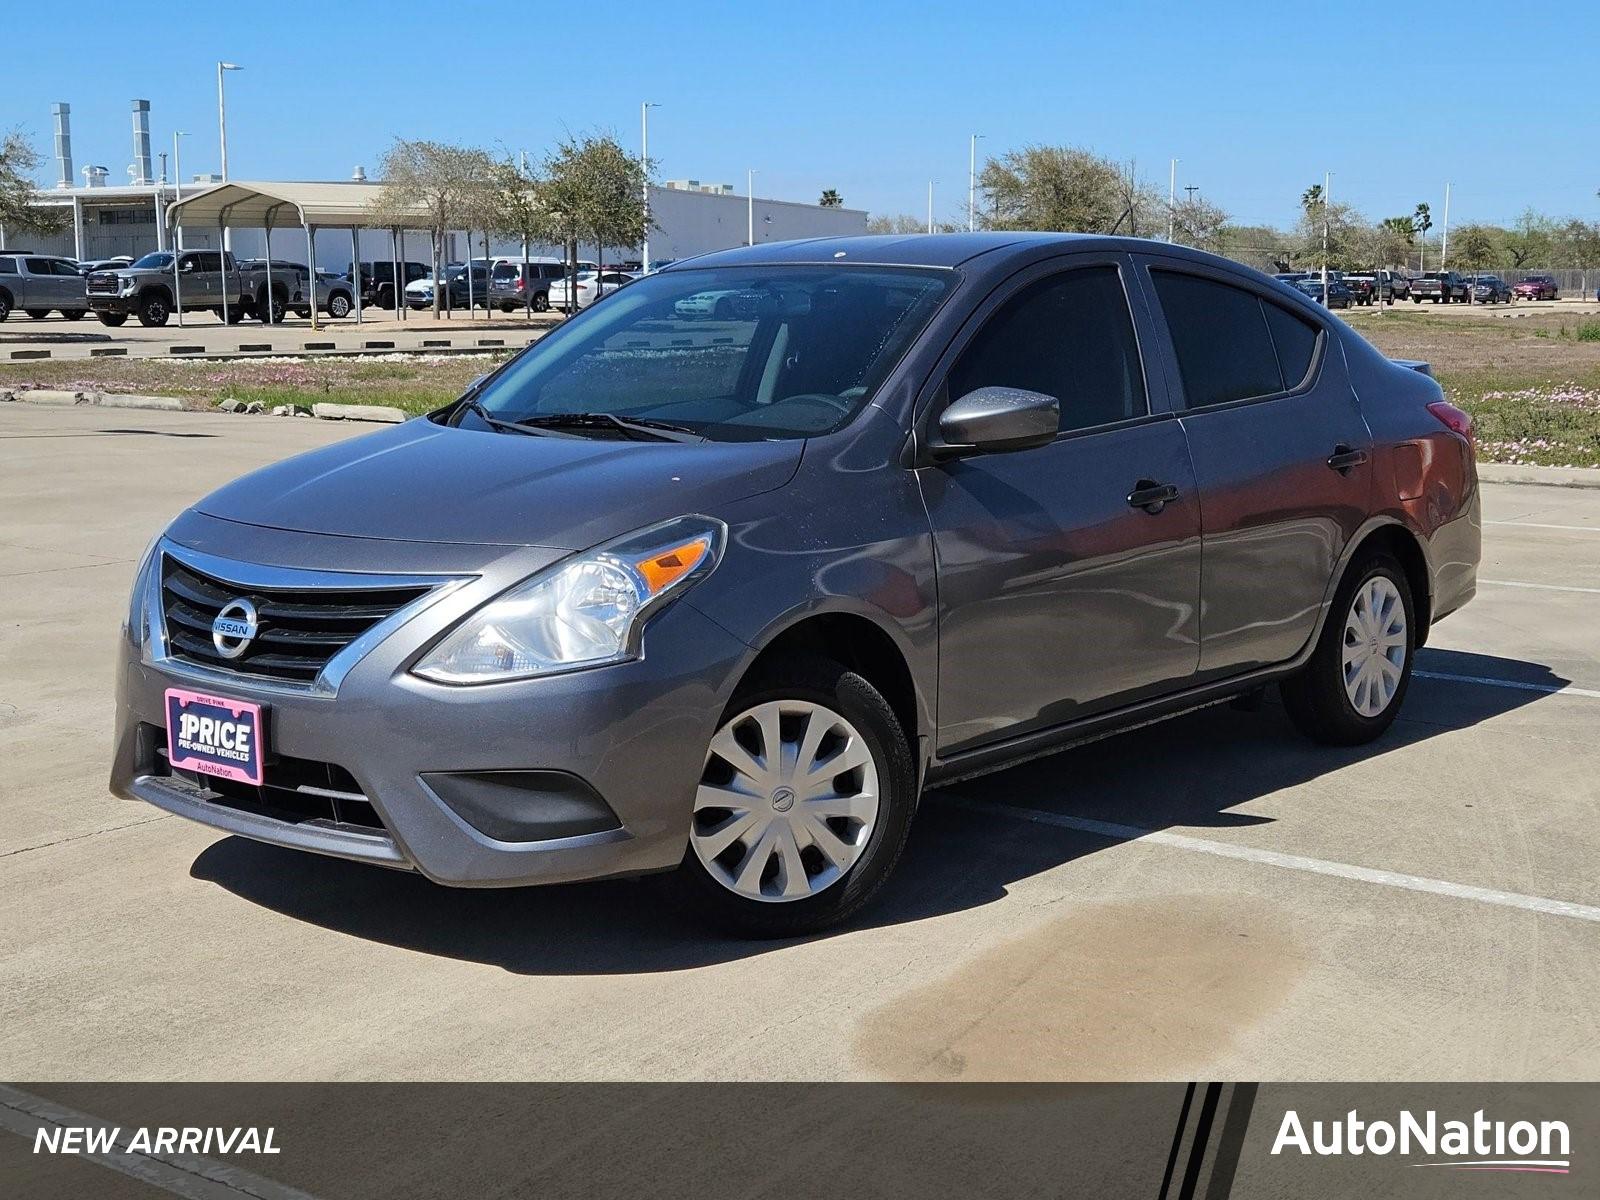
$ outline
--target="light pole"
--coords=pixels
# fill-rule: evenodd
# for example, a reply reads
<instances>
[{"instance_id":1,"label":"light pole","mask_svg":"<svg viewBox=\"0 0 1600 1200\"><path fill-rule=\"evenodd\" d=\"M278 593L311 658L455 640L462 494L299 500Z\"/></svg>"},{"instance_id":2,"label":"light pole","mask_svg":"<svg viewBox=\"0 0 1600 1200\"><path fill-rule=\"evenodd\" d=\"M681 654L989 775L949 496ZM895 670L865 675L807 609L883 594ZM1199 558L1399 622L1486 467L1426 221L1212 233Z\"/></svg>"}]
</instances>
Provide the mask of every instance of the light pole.
<instances>
[{"instance_id":1,"label":"light pole","mask_svg":"<svg viewBox=\"0 0 1600 1200\"><path fill-rule=\"evenodd\" d=\"M931 235L934 231L934 191L935 181L930 180L928 184L927 213L927 232Z\"/></svg>"},{"instance_id":2,"label":"light pole","mask_svg":"<svg viewBox=\"0 0 1600 1200\"><path fill-rule=\"evenodd\" d=\"M754 241L753 190L753 178L756 171L750 168L747 172L747 219L748 225L747 244L753 247Z\"/></svg>"},{"instance_id":3,"label":"light pole","mask_svg":"<svg viewBox=\"0 0 1600 1200\"><path fill-rule=\"evenodd\" d=\"M1448 181L1445 186L1444 207L1442 229L1441 252L1439 266L1440 271L1444 272L1446 265L1448 242L1449 212L1451 185Z\"/></svg>"},{"instance_id":4,"label":"light pole","mask_svg":"<svg viewBox=\"0 0 1600 1200\"><path fill-rule=\"evenodd\" d=\"M1167 239L1169 244L1173 243L1175 230L1175 217L1176 167L1179 161L1176 157L1171 159L1169 179L1169 219Z\"/></svg>"},{"instance_id":5,"label":"light pole","mask_svg":"<svg viewBox=\"0 0 1600 1200\"><path fill-rule=\"evenodd\" d=\"M976 178L976 142L985 135L974 133L970 137L969 154L969 215L968 230L972 233L975 229L975 200Z\"/></svg>"},{"instance_id":6,"label":"light pole","mask_svg":"<svg viewBox=\"0 0 1600 1200\"><path fill-rule=\"evenodd\" d=\"M1330 307L1328 292L1328 250L1332 171L1325 173L1325 184L1322 199L1323 210L1322 259L1322 270L1321 274L1322 296L1325 307Z\"/></svg>"},{"instance_id":7,"label":"light pole","mask_svg":"<svg viewBox=\"0 0 1600 1200\"><path fill-rule=\"evenodd\" d=\"M642 198L645 223L641 265L643 274L650 272L649 219L649 204L650 172L648 152L648 112L650 108L662 106L655 102L641 102L641 163L643 170Z\"/></svg>"},{"instance_id":8,"label":"light pole","mask_svg":"<svg viewBox=\"0 0 1600 1200\"><path fill-rule=\"evenodd\" d=\"M178 130L173 132L173 154L175 202L182 199L182 178L180 148L180 139L188 135L187 131ZM175 250L181 250L181 224L173 229L174 245Z\"/></svg>"},{"instance_id":9,"label":"light pole","mask_svg":"<svg viewBox=\"0 0 1600 1200\"><path fill-rule=\"evenodd\" d=\"M240 65L219 61L217 67L218 108L221 172L223 183L228 181L228 161L225 105L224 72L241 70Z\"/></svg>"}]
</instances>

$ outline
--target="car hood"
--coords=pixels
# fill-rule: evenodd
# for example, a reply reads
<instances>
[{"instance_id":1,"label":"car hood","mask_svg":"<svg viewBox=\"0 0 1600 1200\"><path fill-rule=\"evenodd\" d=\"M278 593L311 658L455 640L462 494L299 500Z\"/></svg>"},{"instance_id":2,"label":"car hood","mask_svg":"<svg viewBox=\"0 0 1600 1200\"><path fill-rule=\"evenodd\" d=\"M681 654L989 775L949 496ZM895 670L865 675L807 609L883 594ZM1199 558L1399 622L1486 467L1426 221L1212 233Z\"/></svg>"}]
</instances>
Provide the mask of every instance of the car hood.
<instances>
[{"instance_id":1,"label":"car hood","mask_svg":"<svg viewBox=\"0 0 1600 1200\"><path fill-rule=\"evenodd\" d=\"M534 545L577 550L653 523L696 512L714 515L719 507L787 484L797 470L804 444L801 440L731 443L638 442L559 436L530 436L444 427L423 418L304 454L247 475L202 499L194 508L212 517L269 528L386 540L505 545Z\"/></svg>"}]
</instances>

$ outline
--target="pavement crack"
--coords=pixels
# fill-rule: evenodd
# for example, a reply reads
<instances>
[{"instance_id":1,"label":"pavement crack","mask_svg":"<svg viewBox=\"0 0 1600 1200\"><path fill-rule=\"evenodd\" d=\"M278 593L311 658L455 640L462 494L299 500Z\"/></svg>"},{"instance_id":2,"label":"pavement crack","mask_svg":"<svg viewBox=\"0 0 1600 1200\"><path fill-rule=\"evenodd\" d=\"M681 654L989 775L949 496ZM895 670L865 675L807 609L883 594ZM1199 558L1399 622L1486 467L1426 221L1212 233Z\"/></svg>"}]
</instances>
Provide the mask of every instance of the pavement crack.
<instances>
[{"instance_id":1,"label":"pavement crack","mask_svg":"<svg viewBox=\"0 0 1600 1200\"><path fill-rule=\"evenodd\" d=\"M4 852L0 852L0 860L31 852L50 848L98 836L102 834L120 831L168 819L173 815L165 813L119 825L94 830Z\"/></svg>"}]
</instances>

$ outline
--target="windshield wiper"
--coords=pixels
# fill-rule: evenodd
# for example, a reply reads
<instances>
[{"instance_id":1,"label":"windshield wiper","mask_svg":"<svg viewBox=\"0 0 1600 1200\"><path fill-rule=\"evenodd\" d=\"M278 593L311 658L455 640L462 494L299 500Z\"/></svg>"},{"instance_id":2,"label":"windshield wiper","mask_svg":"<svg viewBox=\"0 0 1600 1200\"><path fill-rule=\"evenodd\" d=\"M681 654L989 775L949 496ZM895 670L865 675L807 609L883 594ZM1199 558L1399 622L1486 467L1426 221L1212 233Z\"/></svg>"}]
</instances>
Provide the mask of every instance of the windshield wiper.
<instances>
[{"instance_id":1,"label":"windshield wiper","mask_svg":"<svg viewBox=\"0 0 1600 1200\"><path fill-rule=\"evenodd\" d=\"M630 418L604 412L572 412L531 416L513 424L526 428L610 428L618 430L632 438L676 442L704 442L708 439L687 427L646 418Z\"/></svg>"},{"instance_id":2,"label":"windshield wiper","mask_svg":"<svg viewBox=\"0 0 1600 1200\"><path fill-rule=\"evenodd\" d=\"M457 410L454 424L459 427L461 414L471 412L497 432L503 431L520 433L532 436L547 436L546 430L525 423L503 419L492 414L477 399L467 399Z\"/></svg>"}]
</instances>

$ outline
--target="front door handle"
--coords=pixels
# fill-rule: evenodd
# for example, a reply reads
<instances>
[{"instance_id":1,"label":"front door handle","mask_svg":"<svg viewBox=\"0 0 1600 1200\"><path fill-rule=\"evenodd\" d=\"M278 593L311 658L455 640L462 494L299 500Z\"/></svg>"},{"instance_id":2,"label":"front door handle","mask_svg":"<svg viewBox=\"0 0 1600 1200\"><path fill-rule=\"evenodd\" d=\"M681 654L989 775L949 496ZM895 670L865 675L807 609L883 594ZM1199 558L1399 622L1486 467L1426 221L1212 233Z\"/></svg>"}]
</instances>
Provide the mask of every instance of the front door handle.
<instances>
[{"instance_id":1,"label":"front door handle","mask_svg":"<svg viewBox=\"0 0 1600 1200\"><path fill-rule=\"evenodd\" d=\"M1179 496L1179 489L1173 484L1159 484L1149 479L1139 479L1127 498L1127 503L1132 507L1141 509L1150 514L1159 514L1167 503L1177 500Z\"/></svg>"},{"instance_id":2,"label":"front door handle","mask_svg":"<svg viewBox=\"0 0 1600 1200\"><path fill-rule=\"evenodd\" d=\"M1352 448L1340 442L1334 449L1334 453L1326 460L1328 467L1346 476L1352 468L1365 464L1370 458L1366 451Z\"/></svg>"}]
</instances>

